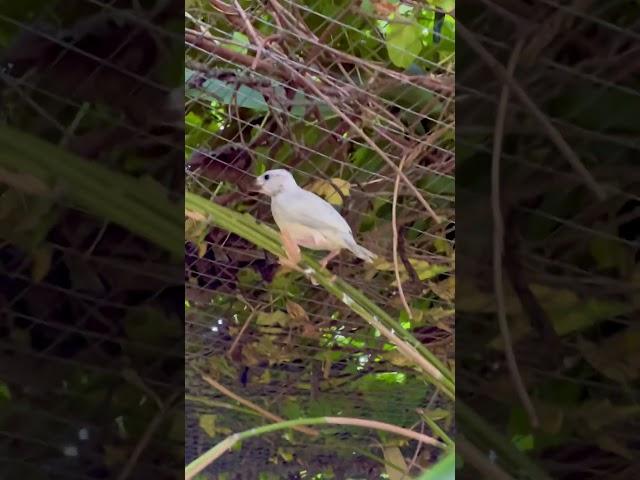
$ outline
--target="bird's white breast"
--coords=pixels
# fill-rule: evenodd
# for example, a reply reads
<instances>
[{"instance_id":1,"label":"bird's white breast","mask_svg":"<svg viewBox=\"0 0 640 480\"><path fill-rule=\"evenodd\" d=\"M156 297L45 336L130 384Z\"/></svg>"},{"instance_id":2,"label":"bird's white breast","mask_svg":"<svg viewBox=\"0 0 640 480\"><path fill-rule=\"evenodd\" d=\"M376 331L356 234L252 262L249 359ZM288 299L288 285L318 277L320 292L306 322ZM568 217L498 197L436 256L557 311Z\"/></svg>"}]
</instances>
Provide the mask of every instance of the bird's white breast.
<instances>
[{"instance_id":1,"label":"bird's white breast","mask_svg":"<svg viewBox=\"0 0 640 480\"><path fill-rule=\"evenodd\" d=\"M288 214L293 203L300 200L293 195L285 195L274 196L271 201L271 207L273 218L281 232L286 232L296 244L314 250L332 250L344 247L344 241L338 231L331 229L322 229L314 227L313 217L319 212L315 212L310 209L307 213L308 222L298 216L294 218Z\"/></svg>"}]
</instances>

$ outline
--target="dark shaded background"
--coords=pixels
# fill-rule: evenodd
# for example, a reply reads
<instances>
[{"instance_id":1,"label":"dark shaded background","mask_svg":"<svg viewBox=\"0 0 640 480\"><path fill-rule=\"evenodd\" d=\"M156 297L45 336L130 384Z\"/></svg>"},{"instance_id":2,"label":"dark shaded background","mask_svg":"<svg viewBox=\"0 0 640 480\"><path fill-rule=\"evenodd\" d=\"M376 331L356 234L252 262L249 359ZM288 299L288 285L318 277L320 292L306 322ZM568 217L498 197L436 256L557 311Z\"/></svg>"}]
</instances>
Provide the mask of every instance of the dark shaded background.
<instances>
[{"instance_id":1,"label":"dark shaded background","mask_svg":"<svg viewBox=\"0 0 640 480\"><path fill-rule=\"evenodd\" d=\"M474 442L491 468L490 458L517 478L592 479L601 478L624 479L637 478L639 441L638 412L640 366L638 324L638 269L640 178L637 162L639 143L640 79L639 33L640 5L636 2L489 1L457 4L457 218L457 364L459 445L464 438ZM539 427L533 427L516 391L502 350L488 346L501 335L498 326L493 264L493 210L491 206L491 165L498 101L504 85L502 73L520 40L522 48L513 77L542 114L542 121L512 88L502 138L500 205L504 224L503 278L507 313L517 366L539 418ZM549 125L566 143L605 194L603 199L595 194L584 174L575 169L547 131ZM466 415L465 405L472 407L503 440L495 442ZM523 451L549 474L547 478L518 456ZM477 479L480 473L466 465L459 478Z\"/></svg>"},{"instance_id":2,"label":"dark shaded background","mask_svg":"<svg viewBox=\"0 0 640 480\"><path fill-rule=\"evenodd\" d=\"M184 323L182 258L165 250L182 251L183 174L183 3L175 1L34 1L1 3L0 10L0 61L1 129L14 128L81 157L94 166L101 165L134 179L145 178L150 190L170 198L175 234L161 248L104 218L91 214L91 206L77 201L62 177L55 175L58 158L41 158L42 166L53 173L49 180L62 187L52 196L31 195L1 183L0 196L0 469L2 479L175 479L183 477L184 453L183 381L184 377ZM94 195L93 202L114 204L132 192L113 190L106 196ZM1 145L3 181L15 152L5 144Z\"/></svg>"}]
</instances>

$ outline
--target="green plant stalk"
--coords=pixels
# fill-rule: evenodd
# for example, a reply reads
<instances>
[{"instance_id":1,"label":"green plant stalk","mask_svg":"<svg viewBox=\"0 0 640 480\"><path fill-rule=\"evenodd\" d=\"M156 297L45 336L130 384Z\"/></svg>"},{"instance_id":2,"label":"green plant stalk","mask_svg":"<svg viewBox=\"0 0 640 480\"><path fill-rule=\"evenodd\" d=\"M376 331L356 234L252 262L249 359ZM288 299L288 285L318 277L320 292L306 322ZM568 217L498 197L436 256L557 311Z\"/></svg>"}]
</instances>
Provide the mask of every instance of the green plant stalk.
<instances>
[{"instance_id":1,"label":"green plant stalk","mask_svg":"<svg viewBox=\"0 0 640 480\"><path fill-rule=\"evenodd\" d=\"M90 162L70 153L59 147L3 125L0 129L0 166L10 171L28 174L49 187L54 198L58 196L69 199L73 205L92 214L122 226L178 256L183 256L184 220L176 207L169 199L166 191L159 186L109 169L96 163Z\"/></svg>"},{"instance_id":2,"label":"green plant stalk","mask_svg":"<svg viewBox=\"0 0 640 480\"><path fill-rule=\"evenodd\" d=\"M319 417L315 418L307 418L284 421L254 428L243 432L232 434L190 463L185 469L185 480L190 480L239 442L252 437L258 436L277 431L305 425L319 425L321 424L355 426L377 429L403 435L399 430L405 431L404 435L414 439L421 437L428 441L428 437L422 436L412 431L381 422L357 419L337 417Z\"/></svg>"},{"instance_id":3,"label":"green plant stalk","mask_svg":"<svg viewBox=\"0 0 640 480\"><path fill-rule=\"evenodd\" d=\"M247 414L255 417L262 418L259 414L252 410L247 408L239 407L235 405L224 402L209 399L192 395L185 395L185 401L189 402L198 403L207 406L215 408L220 408L238 411L238 412Z\"/></svg>"},{"instance_id":4,"label":"green plant stalk","mask_svg":"<svg viewBox=\"0 0 640 480\"><path fill-rule=\"evenodd\" d=\"M421 415L426 424L430 427L432 431L436 436L441 438L448 446L453 446L454 442L451 439L446 433L433 419L429 418L425 413Z\"/></svg>"},{"instance_id":5,"label":"green plant stalk","mask_svg":"<svg viewBox=\"0 0 640 480\"><path fill-rule=\"evenodd\" d=\"M513 469L518 468L520 471L516 478L532 480L552 480L549 476L525 454L520 451L506 438L497 432L482 418L460 400L456 400L456 418L461 432L465 434L470 440L474 439L474 444L479 444L478 439L482 439L483 453L492 450L497 454L498 460L504 465L508 465Z\"/></svg>"},{"instance_id":6,"label":"green plant stalk","mask_svg":"<svg viewBox=\"0 0 640 480\"><path fill-rule=\"evenodd\" d=\"M455 480L455 452L451 451L443 458L438 461L435 465L424 471L422 475L417 478L417 480Z\"/></svg>"},{"instance_id":7,"label":"green plant stalk","mask_svg":"<svg viewBox=\"0 0 640 480\"><path fill-rule=\"evenodd\" d=\"M328 272L320 267L318 263L303 253L303 269L328 291L342 301L352 310L377 329L385 329L392 335L384 335L397 346L400 352L415 362L416 358L422 356L427 368L423 368L432 383L438 387L451 399L455 399L455 385L452 373L427 349L395 320L371 301L361 292L340 279L332 280ZM185 200L186 209L201 214L204 221L208 220L222 228L238 235L262 248L266 249L279 256L285 256L277 232L248 215L239 213L214 203L200 196L187 192Z\"/></svg>"}]
</instances>

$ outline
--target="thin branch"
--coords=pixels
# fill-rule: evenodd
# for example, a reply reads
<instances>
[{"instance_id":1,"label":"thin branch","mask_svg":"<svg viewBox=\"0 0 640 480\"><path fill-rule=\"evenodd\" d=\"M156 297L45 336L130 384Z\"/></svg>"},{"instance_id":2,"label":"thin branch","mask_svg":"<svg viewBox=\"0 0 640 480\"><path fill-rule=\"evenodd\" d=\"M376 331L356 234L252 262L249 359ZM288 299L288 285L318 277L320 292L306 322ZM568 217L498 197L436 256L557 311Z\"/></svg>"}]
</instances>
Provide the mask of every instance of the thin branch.
<instances>
[{"instance_id":1,"label":"thin branch","mask_svg":"<svg viewBox=\"0 0 640 480\"><path fill-rule=\"evenodd\" d=\"M161 407L150 423L148 424L147 428L137 444L117 478L117 480L126 480L131 474L140 457L148 445L156 431L162 423L173 404L184 392L182 390L178 390L171 395L168 400L161 405Z\"/></svg>"},{"instance_id":2,"label":"thin branch","mask_svg":"<svg viewBox=\"0 0 640 480\"><path fill-rule=\"evenodd\" d=\"M398 293L405 309L410 319L413 319L413 315L411 310L405 297L399 272L398 251L398 238L397 215L397 204L400 179L399 173L396 177L394 185L392 205L392 233L393 235L392 250L394 270L396 281L398 285ZM402 172L407 155L404 155L401 160L399 166L399 171Z\"/></svg>"},{"instance_id":3,"label":"thin branch","mask_svg":"<svg viewBox=\"0 0 640 480\"><path fill-rule=\"evenodd\" d=\"M491 462L486 454L482 453L477 447L463 437L458 439L456 443L456 451L460 453L464 459L472 465L486 478L494 480L514 480L514 478L512 477L496 464Z\"/></svg>"},{"instance_id":4,"label":"thin branch","mask_svg":"<svg viewBox=\"0 0 640 480\"><path fill-rule=\"evenodd\" d=\"M233 392L209 376L194 367L194 368L201 376L204 381L223 394L233 399L239 403L250 408L266 418L274 422L283 422L286 420L270 412ZM319 435L319 432L304 426L297 426L291 428L311 436L315 437Z\"/></svg>"},{"instance_id":5,"label":"thin branch","mask_svg":"<svg viewBox=\"0 0 640 480\"><path fill-rule=\"evenodd\" d=\"M504 130L509 94L509 85L507 81L503 86L499 102L494 137L494 145L492 158L491 185L491 198L493 218L493 276L497 307L498 321L501 333L504 341L506 361L513 382L518 395L530 419L531 424L536 428L539 423L538 418L518 368L506 314L503 273L504 235L504 225L501 208L500 195L500 163ZM509 78L513 75L524 41L520 38L509 60L507 69Z\"/></svg>"},{"instance_id":6,"label":"thin branch","mask_svg":"<svg viewBox=\"0 0 640 480\"><path fill-rule=\"evenodd\" d=\"M304 425L313 425L326 424L352 426L384 431L388 432L440 448L445 449L446 445L431 437L405 428L378 421L346 417L320 417L285 421L256 428L231 435L221 442L190 463L185 469L185 480L191 480L199 473L210 465L238 442L250 438L272 432L292 428L299 428Z\"/></svg>"},{"instance_id":7,"label":"thin branch","mask_svg":"<svg viewBox=\"0 0 640 480\"><path fill-rule=\"evenodd\" d=\"M596 195L600 200L606 197L605 190L597 182L581 161L579 157L546 115L535 103L515 79L511 76L500 62L487 50L482 45L467 28L459 22L457 22L457 30L469 45L492 69L500 78L503 82L507 83L521 101L528 109L535 119L539 122L549 138L556 146L571 166L583 179L585 183Z\"/></svg>"}]
</instances>

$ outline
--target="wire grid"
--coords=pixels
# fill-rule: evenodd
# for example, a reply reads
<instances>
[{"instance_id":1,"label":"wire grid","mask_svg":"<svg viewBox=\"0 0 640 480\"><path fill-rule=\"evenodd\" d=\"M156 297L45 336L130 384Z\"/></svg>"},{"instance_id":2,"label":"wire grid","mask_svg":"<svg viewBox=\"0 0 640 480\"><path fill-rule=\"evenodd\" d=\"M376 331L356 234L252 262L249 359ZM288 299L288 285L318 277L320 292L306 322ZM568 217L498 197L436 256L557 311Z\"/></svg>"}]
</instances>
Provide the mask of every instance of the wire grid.
<instances>
[{"instance_id":1,"label":"wire grid","mask_svg":"<svg viewBox=\"0 0 640 480\"><path fill-rule=\"evenodd\" d=\"M254 176L274 167L291 170L300 185L311 189L314 182L347 181L351 187L340 209L363 246L390 260L392 248L391 212L396 173L331 105L362 129L395 166L414 155L403 171L446 223L435 225L413 193L400 181L397 209L401 256L444 267L432 282L448 282L453 274L451 255L454 241L452 59L414 58L412 75L392 66L376 22L385 20L383 13L364 13L349 2L272 2L244 4L194 1L187 9L186 59L187 189L273 225L267 199L250 192L248 186ZM217 228L197 230L188 225L185 263L187 288L187 463L228 435L264 423L262 418L238 412L237 403L202 380L192 367L204 370L235 394L282 417L337 415L374 419L425 431L415 408L435 409L446 404L429 386L419 381L411 367L403 364L366 323L328 293L293 275L276 275L277 259L244 240ZM287 441L270 436L245 443L240 450L227 453L205 471L211 478L308 478L330 469L337 478L378 478L385 466L366 456L380 440L375 433L341 428L316 441L296 432ZM428 294L426 280L404 282L404 293L411 305L430 302L434 311L413 333L444 359L452 356L453 309L451 297ZM396 288L390 288L394 272L375 272L344 253L332 263L331 269L397 318L403 309ZM359 387L372 372L402 372L409 380L391 390ZM300 305L307 320L285 326L267 325L274 314L286 314L288 301ZM428 464L436 452L404 445L408 459L420 453L418 465ZM350 42L363 44L354 56ZM400 2L407 7L418 7L415 2Z\"/></svg>"},{"instance_id":2,"label":"wire grid","mask_svg":"<svg viewBox=\"0 0 640 480\"><path fill-rule=\"evenodd\" d=\"M632 478L636 467L629 459L637 447L637 435L628 433L638 421L615 421L584 434L581 428L589 405L637 403L637 387L615 381L603 370L617 371L625 363L634 362L615 341L633 334L636 323L634 301L639 291L632 272L637 271L639 178L633 165L639 149L637 123L626 115L640 105L637 62L633 61L640 23L639 9L623 2L559 2L546 0L535 5L509 5L491 1L472 2L458 17L457 57L464 60L457 72L457 109L466 113L457 121L457 147L466 151L458 160L459 235L456 253L462 258L458 285L457 319L466 327L457 330L458 354L457 358L458 394L507 435L526 434L526 427L513 427L524 415L520 401L505 400L502 388L511 384L502 352L490 351L484 347L498 336L491 256L486 254L493 249L487 185L498 102L504 83L493 68L488 68L477 47L478 43L505 66L520 40L524 42L513 77L567 142L608 195L600 201L586 185L585 177L572 167L512 88L503 137L501 207L505 222L505 295L518 367L536 404L549 406L549 414L565 413L556 438L566 434L558 444L534 450L552 479ZM571 318L586 322L562 335L559 345L545 333L544 317L558 323ZM560 392L580 391L580 398L566 407L558 408ZM583 347L590 344L601 353L601 365ZM477 472L466 468L461 478L477 478ZM610 447L595 438L606 438L620 448ZM610 362L618 355L625 359L615 367ZM520 334L525 326L534 334ZM473 33L465 37L464 28Z\"/></svg>"},{"instance_id":3,"label":"wire grid","mask_svg":"<svg viewBox=\"0 0 640 480\"><path fill-rule=\"evenodd\" d=\"M182 477L184 431L181 401L184 359L180 267L167 266L165 253L121 228L94 217L62 197L53 199L30 196L3 186L0 201L2 216L0 345L3 353L0 362L0 476L7 480L21 478L47 479L144 478L173 479ZM160 49L182 44L182 31L163 26L173 6L166 3L155 11L155 18L133 2L84 0L71 2L31 2L27 5L3 4L0 8L0 28L4 48L1 59L2 123L49 141L77 154L138 177L147 171L150 151L155 163L151 175L159 182L171 185L173 199L182 197L182 174L175 175L183 147L181 116L170 115L172 92L165 79L152 74L166 59ZM154 118L142 105L153 97Z\"/></svg>"}]
</instances>

